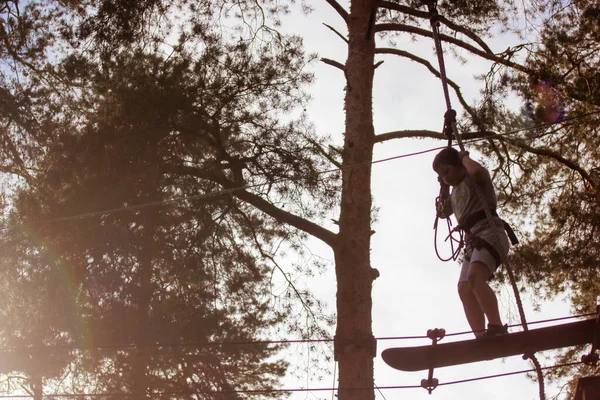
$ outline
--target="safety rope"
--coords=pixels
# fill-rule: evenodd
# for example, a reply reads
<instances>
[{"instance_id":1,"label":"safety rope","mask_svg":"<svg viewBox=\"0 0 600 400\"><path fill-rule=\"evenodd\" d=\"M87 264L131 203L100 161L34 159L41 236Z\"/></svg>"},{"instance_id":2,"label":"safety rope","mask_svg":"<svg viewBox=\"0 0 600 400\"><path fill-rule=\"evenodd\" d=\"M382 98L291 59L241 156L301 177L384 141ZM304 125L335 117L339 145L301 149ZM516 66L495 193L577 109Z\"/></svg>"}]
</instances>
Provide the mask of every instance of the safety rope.
<instances>
[{"instance_id":1,"label":"safety rope","mask_svg":"<svg viewBox=\"0 0 600 400\"><path fill-rule=\"evenodd\" d=\"M456 261L461 251L463 242L462 231L458 231L459 238L457 240L454 236L455 231L453 230L451 220L446 217L446 221L449 234L444 241L450 240L451 254L449 258L444 258L440 255L437 243L438 222L440 217L441 216L437 215L434 224L434 248L437 256L441 261L446 262L451 260ZM457 245L456 249L454 248L455 242Z\"/></svg>"},{"instance_id":2,"label":"safety rope","mask_svg":"<svg viewBox=\"0 0 600 400\"><path fill-rule=\"evenodd\" d=\"M456 119L456 112L452 108L449 93L449 87L446 72L441 41L439 33L440 20L440 16L437 11L437 0L424 0L429 10L431 28L439 64L440 74L447 110L444 119L444 128L443 132L448 138L448 146L450 147L454 137L461 151L464 152L465 148L457 128ZM529 330L525 314L518 287L511 267L508 258L508 251L501 251L500 254L502 263L506 269L515 297L519 312L522 327L525 332ZM499 249L508 250L504 246L494 222L492 213L479 186L474 184L475 191L482 206L488 223L493 233L493 238ZM545 393L543 373L539 362L534 354L525 354L524 357L530 359L534 365L538 378L540 400L545 400ZM466 178L470 179L468 173Z\"/></svg>"},{"instance_id":3,"label":"safety rope","mask_svg":"<svg viewBox=\"0 0 600 400\"><path fill-rule=\"evenodd\" d=\"M448 83L443 54L441 46L441 41L439 36L440 16L437 11L437 0L425 0L428 7L434 42L436 47L436 52L440 71L440 78L442 81L443 90L447 108L447 110L452 110L450 99Z\"/></svg>"}]
</instances>

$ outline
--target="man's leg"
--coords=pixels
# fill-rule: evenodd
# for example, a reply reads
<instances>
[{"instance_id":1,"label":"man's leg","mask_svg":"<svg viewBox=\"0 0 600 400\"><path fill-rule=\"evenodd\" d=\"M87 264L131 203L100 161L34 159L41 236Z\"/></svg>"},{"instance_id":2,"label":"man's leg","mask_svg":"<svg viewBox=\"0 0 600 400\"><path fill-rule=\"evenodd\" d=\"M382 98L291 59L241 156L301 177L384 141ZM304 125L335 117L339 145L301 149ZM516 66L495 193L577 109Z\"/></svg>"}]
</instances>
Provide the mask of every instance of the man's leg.
<instances>
[{"instance_id":1,"label":"man's leg","mask_svg":"<svg viewBox=\"0 0 600 400\"><path fill-rule=\"evenodd\" d=\"M462 281L458 283L458 292L464 308L465 315L470 326L476 337L482 336L485 332L485 318L484 313L475 295L472 290L468 281Z\"/></svg>"},{"instance_id":2,"label":"man's leg","mask_svg":"<svg viewBox=\"0 0 600 400\"><path fill-rule=\"evenodd\" d=\"M493 325L502 325L498 307L497 299L495 293L487 283L487 281L490 275L490 270L483 262L475 261L469 265L468 278L468 284L473 294L476 298L479 306L487 318L489 323Z\"/></svg>"}]
</instances>

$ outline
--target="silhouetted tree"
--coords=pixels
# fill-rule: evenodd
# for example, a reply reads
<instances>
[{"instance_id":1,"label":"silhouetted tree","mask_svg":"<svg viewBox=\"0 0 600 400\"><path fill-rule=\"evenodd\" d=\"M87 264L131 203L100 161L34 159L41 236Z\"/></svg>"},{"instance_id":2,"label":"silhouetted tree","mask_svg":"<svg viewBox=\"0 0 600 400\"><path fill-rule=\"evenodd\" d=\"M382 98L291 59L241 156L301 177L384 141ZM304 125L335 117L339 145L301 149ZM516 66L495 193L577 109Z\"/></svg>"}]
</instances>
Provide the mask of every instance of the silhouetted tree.
<instances>
[{"instance_id":1,"label":"silhouetted tree","mask_svg":"<svg viewBox=\"0 0 600 400\"><path fill-rule=\"evenodd\" d=\"M264 343L239 344L263 338L279 328L293 307L285 298L280 307L272 297L269 279L278 240L301 238L279 222L263 216L202 176L226 180L251 179L257 190L279 204L295 198L298 212L315 215L311 202L320 199L322 213L333 201L331 179L316 174L323 163L312 159L323 150L303 118L279 122L279 114L293 111L305 99L298 87L311 78L301 70L306 61L295 38L278 37L276 42L264 44L240 41L231 44L204 23L190 24L171 47L161 42L148 47L138 41L127 48L121 47L106 55L104 46L87 52L73 51L38 76L50 81L69 82L71 93L61 93L41 80L30 83L48 103L26 110L33 115L48 114L45 142L28 144L38 151L27 166L35 171L14 193L6 209L8 228L4 232L3 272L6 278L5 339L6 360L2 372L18 372L41 392L42 383L57 383L66 373L71 389L141 396L163 391L193 398L243 397L235 393L248 389L270 390L286 370L287 361L274 358L281 346ZM309 294L289 285L288 295L309 302ZM288 186L290 179L315 189L311 192ZM40 313L44 313L38 324L26 320L25 315ZM29 347L36 358L24 363L19 361ZM33 135L31 130L11 132L17 137ZM242 162L253 166L238 176Z\"/></svg>"}]
</instances>

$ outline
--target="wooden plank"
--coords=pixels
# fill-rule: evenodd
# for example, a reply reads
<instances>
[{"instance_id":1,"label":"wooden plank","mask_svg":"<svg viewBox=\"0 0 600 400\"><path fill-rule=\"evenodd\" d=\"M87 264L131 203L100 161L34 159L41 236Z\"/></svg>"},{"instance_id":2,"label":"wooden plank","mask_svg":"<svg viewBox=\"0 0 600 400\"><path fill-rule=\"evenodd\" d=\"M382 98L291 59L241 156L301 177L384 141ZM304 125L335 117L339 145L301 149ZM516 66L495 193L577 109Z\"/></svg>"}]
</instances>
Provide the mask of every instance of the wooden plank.
<instances>
[{"instance_id":1,"label":"wooden plank","mask_svg":"<svg viewBox=\"0 0 600 400\"><path fill-rule=\"evenodd\" d=\"M596 319L591 319L572 323L547 327L492 337L445 343L443 341L434 346L430 345L425 346L398 348L390 348L383 351L382 356L383 360L393 368L405 371L416 371L494 359L537 352L541 351L590 343L594 340L594 335L600 336L600 330L596 332Z\"/></svg>"}]
</instances>

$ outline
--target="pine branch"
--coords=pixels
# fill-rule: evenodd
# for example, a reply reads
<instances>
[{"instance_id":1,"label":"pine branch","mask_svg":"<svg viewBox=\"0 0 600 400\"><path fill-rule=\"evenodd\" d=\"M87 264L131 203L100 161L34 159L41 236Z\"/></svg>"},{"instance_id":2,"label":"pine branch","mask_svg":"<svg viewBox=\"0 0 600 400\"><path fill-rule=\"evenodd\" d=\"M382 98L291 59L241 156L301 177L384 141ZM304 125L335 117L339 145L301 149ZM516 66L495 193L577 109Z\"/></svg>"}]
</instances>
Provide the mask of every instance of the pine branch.
<instances>
[{"instance_id":1,"label":"pine branch","mask_svg":"<svg viewBox=\"0 0 600 400\"><path fill-rule=\"evenodd\" d=\"M308 141L313 145L315 150L324 157L337 168L340 169L342 168L342 165L340 161L336 159L330 154L316 141L308 137ZM341 153L336 150L331 146L330 145L330 149L334 150L339 154Z\"/></svg>"},{"instance_id":2,"label":"pine branch","mask_svg":"<svg viewBox=\"0 0 600 400\"><path fill-rule=\"evenodd\" d=\"M321 61L325 63L326 64L333 66L343 71L345 71L345 67L344 64L341 63L327 58L321 58Z\"/></svg>"},{"instance_id":3,"label":"pine branch","mask_svg":"<svg viewBox=\"0 0 600 400\"><path fill-rule=\"evenodd\" d=\"M329 5L341 16L346 23L348 23L349 15L347 11L335 0L326 0Z\"/></svg>"},{"instance_id":4,"label":"pine branch","mask_svg":"<svg viewBox=\"0 0 600 400\"><path fill-rule=\"evenodd\" d=\"M442 133L433 131L425 130L403 130L399 131L394 131L376 135L374 141L376 143L382 143L391 140L395 139L414 138L428 138L439 139L441 140L447 138Z\"/></svg>"},{"instance_id":5,"label":"pine branch","mask_svg":"<svg viewBox=\"0 0 600 400\"><path fill-rule=\"evenodd\" d=\"M447 35L441 34L439 36L442 41L453 44L483 58L506 66L531 75L534 71L524 66L498 56L493 53L481 50L463 41ZM380 24L375 26L375 32L396 31L409 33L430 38L434 38L432 32L424 29L404 24L387 23L385 24Z\"/></svg>"},{"instance_id":6,"label":"pine branch","mask_svg":"<svg viewBox=\"0 0 600 400\"><path fill-rule=\"evenodd\" d=\"M491 139L495 138L504 141L533 154L551 158L579 174L585 182L589 183L594 190L599 190L598 183L594 181L587 171L575 162L567 159L558 153L548 149L542 148L535 148L519 140L501 137L496 133L487 131L481 132L472 132L461 135L463 140L484 138ZM377 135L375 137L375 143L381 143L389 140L407 138L430 138L443 140L447 138L442 133L425 130L404 130L402 131L394 131Z\"/></svg>"},{"instance_id":7,"label":"pine branch","mask_svg":"<svg viewBox=\"0 0 600 400\"><path fill-rule=\"evenodd\" d=\"M8 149L11 154L13 163L14 161L15 168L11 168L10 166L1 166L0 168L1 172L9 173L14 174L21 177L30 185L32 185L33 179L27 168L16 147L6 132L0 131L0 135L1 139L4 143Z\"/></svg>"},{"instance_id":8,"label":"pine branch","mask_svg":"<svg viewBox=\"0 0 600 400\"><path fill-rule=\"evenodd\" d=\"M582 178L582 179L590 184L593 189L598 190L600 189L598 185L584 169L579 165L573 161L567 159L558 153L548 149L542 148L536 148L531 146L527 144L522 141L515 139L504 138L504 140L513 145L534 154L551 158L555 160L578 173Z\"/></svg>"},{"instance_id":9,"label":"pine branch","mask_svg":"<svg viewBox=\"0 0 600 400\"><path fill-rule=\"evenodd\" d=\"M322 24L325 26L335 33L338 36L346 43L349 43L349 40L334 28L331 26L327 24Z\"/></svg>"},{"instance_id":10,"label":"pine branch","mask_svg":"<svg viewBox=\"0 0 600 400\"><path fill-rule=\"evenodd\" d=\"M273 264L277 270L279 270L282 275L297 297L305 311L310 314L314 322L318 327L318 319L310 307L303 298L301 291L297 289L293 282L284 270L279 264L273 255L266 251L261 244L257 233L255 227L252 223L251 219L240 209L236 206L236 210L246 222L247 226L251 233L255 245L262 257L269 259Z\"/></svg>"},{"instance_id":11,"label":"pine branch","mask_svg":"<svg viewBox=\"0 0 600 400\"><path fill-rule=\"evenodd\" d=\"M375 143L381 143L386 141L395 139L414 138L422 139L427 138L446 140L447 138L443 133L429 130L401 130L399 131L395 131L379 134L375 136ZM461 138L464 140L479 139L492 138L495 136L499 136L496 133L488 131L468 132L461 134Z\"/></svg>"},{"instance_id":12,"label":"pine branch","mask_svg":"<svg viewBox=\"0 0 600 400\"><path fill-rule=\"evenodd\" d=\"M567 159L558 153L548 149L542 148L536 148L516 139L512 139L501 136L497 133L489 131L483 131L481 132L470 132L462 134L461 137L463 140L478 139L497 139L511 144L533 154L552 158L580 175L584 181L588 182L594 190L599 190L598 184L592 179L588 172L575 162ZM375 143L381 143L392 139L413 138L430 138L443 140L447 137L441 133L427 130L404 130L402 131L394 131L377 135L375 138Z\"/></svg>"},{"instance_id":13,"label":"pine branch","mask_svg":"<svg viewBox=\"0 0 600 400\"><path fill-rule=\"evenodd\" d=\"M475 42L487 53L493 54L493 52L485 42L475 33L455 23L440 15L437 20L451 29L455 31L463 34ZM428 12L416 10L410 7L386 1L380 1L379 7L400 12L405 14L424 19L430 19L430 16Z\"/></svg>"},{"instance_id":14,"label":"pine branch","mask_svg":"<svg viewBox=\"0 0 600 400\"><path fill-rule=\"evenodd\" d=\"M321 240L330 246L335 248L337 241L337 234L334 233L313 222L281 209L259 196L249 192L221 174L210 172L205 169L196 167L164 164L160 166L163 172L183 175L187 175L211 181L220 185L225 189L236 190L231 193L247 203L252 205L266 214L283 223L288 224Z\"/></svg>"}]
</instances>

